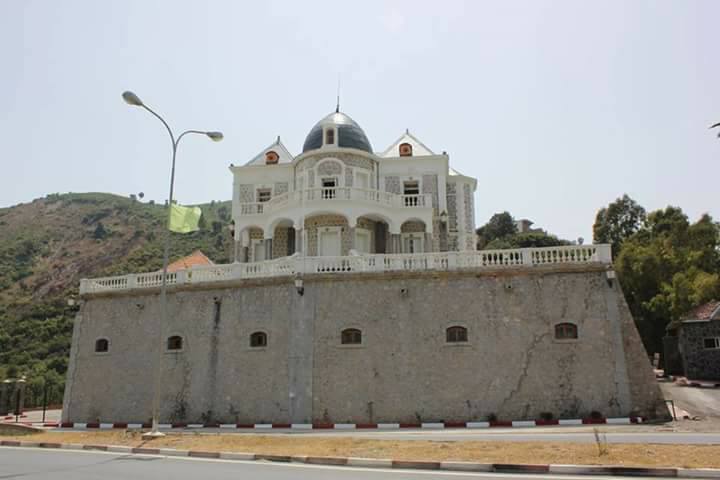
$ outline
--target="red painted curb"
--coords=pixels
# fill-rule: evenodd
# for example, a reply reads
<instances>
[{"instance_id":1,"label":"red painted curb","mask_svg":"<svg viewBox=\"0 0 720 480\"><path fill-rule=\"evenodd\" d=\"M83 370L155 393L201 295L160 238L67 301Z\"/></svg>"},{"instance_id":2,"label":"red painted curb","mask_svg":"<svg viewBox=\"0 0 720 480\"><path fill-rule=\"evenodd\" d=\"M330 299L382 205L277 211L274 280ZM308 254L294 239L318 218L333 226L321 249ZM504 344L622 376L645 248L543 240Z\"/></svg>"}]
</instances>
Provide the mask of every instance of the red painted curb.
<instances>
[{"instance_id":1,"label":"red painted curb","mask_svg":"<svg viewBox=\"0 0 720 480\"><path fill-rule=\"evenodd\" d=\"M288 429L297 428L318 430L323 429L334 429L341 425L347 425L356 429L379 429L380 425L375 423L341 424L317 422L310 425L295 425L288 423L256 424L234 424L234 428L261 430L260 425L265 428L282 429ZM554 419L550 420L529 420L514 422L519 425L513 425L514 421L504 420L496 420L487 422L489 427L500 427L507 428L516 427L549 426L564 425L561 420ZM41 423L37 421L34 425L47 427L78 428L94 429L101 428L101 423L93 422L82 424L76 424L72 422L64 422L60 423L52 422ZM468 424L481 422L460 422L446 421L431 425L432 428L482 428L482 426L476 427L469 427ZM585 418L583 419L567 419L585 425L608 424L607 418ZM419 429L424 427L422 423L397 423L395 428L408 429ZM621 419L633 424L644 423L647 419L640 417L621 417ZM186 422L176 422L169 425L171 429L189 428ZM114 428L128 428L128 422L116 422L109 424ZM204 423L202 428L224 428L218 423ZM151 424L143 423L142 428L151 428ZM33 425L29 422L18 422L25 425Z\"/></svg>"},{"instance_id":2,"label":"red painted curb","mask_svg":"<svg viewBox=\"0 0 720 480\"><path fill-rule=\"evenodd\" d=\"M467 423L465 422L444 422L444 427L447 428L465 428L467 427Z\"/></svg>"},{"instance_id":3,"label":"red painted curb","mask_svg":"<svg viewBox=\"0 0 720 480\"><path fill-rule=\"evenodd\" d=\"M493 421L489 422L489 427L512 427L512 421Z\"/></svg>"}]
</instances>

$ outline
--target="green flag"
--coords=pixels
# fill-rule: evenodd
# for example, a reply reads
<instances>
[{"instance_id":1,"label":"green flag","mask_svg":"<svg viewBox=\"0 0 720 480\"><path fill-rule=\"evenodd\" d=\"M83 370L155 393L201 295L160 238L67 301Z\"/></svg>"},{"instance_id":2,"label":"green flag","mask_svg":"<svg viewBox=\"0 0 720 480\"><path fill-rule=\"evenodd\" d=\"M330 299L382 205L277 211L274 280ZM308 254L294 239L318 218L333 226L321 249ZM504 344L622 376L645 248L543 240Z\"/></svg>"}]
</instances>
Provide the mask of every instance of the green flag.
<instances>
[{"instance_id":1,"label":"green flag","mask_svg":"<svg viewBox=\"0 0 720 480\"><path fill-rule=\"evenodd\" d=\"M178 233L188 233L199 230L198 224L202 213L201 209L198 207L186 207L175 204L172 204L170 215L169 230Z\"/></svg>"}]
</instances>

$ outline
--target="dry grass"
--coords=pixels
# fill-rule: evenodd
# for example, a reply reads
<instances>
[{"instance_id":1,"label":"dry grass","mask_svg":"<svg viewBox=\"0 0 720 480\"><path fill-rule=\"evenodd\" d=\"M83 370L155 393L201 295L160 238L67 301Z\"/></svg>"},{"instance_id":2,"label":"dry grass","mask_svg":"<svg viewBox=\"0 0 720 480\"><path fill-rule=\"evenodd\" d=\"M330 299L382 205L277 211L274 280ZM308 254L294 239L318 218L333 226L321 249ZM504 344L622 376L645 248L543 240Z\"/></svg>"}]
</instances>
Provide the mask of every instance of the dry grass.
<instances>
[{"instance_id":1,"label":"dry grass","mask_svg":"<svg viewBox=\"0 0 720 480\"><path fill-rule=\"evenodd\" d=\"M172 434L152 441L144 441L138 432L112 431L82 432L39 433L29 438L25 436L16 438L27 441L136 446L190 450L259 453L263 454L381 458L438 461L451 460L489 463L558 464L601 464L635 466L697 467L709 467L720 468L720 445L616 444L608 444L608 453L599 457L595 443L579 444L564 442L552 442L458 441L452 442L417 440L384 440L343 437L324 437L265 435ZM5 435L2 439L14 439Z\"/></svg>"}]
</instances>

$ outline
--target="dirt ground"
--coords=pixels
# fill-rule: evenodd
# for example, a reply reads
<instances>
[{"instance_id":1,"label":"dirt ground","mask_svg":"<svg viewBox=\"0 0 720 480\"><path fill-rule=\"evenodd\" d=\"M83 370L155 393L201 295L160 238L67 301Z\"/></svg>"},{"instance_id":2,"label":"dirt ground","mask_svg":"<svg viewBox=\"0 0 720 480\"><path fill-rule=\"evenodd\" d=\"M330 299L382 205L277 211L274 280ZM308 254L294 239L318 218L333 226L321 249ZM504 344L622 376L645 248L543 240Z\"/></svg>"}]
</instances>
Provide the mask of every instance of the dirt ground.
<instances>
[{"instance_id":1,"label":"dirt ground","mask_svg":"<svg viewBox=\"0 0 720 480\"><path fill-rule=\"evenodd\" d=\"M720 468L720 446L637 444L606 444L607 453L600 456L598 444L576 444L564 442L510 442L464 441L460 442L375 440L343 437L339 438L318 438L259 435L188 435L172 434L149 441L142 440L140 432L120 431L102 431L98 432L72 432L54 433L46 432L22 436L6 435L1 438L5 440L16 439L24 441L105 445L121 445L152 448L170 448L189 450L257 453L258 454L384 458L407 460L442 461L450 460L488 463L559 464L597 464L635 466L699 467Z\"/></svg>"}]
</instances>

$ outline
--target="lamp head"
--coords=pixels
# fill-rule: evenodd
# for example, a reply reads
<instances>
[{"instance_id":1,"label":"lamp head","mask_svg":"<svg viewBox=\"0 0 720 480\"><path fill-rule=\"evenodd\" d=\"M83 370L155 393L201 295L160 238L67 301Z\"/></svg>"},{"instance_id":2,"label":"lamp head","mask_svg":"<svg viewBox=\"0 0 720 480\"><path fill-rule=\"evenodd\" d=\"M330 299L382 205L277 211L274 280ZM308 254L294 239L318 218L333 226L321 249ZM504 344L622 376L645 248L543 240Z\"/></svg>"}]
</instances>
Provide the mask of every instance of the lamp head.
<instances>
[{"instance_id":1,"label":"lamp head","mask_svg":"<svg viewBox=\"0 0 720 480\"><path fill-rule=\"evenodd\" d=\"M126 91L122 93L122 96L125 102L130 105L137 106L143 106L143 103L137 95L130 91Z\"/></svg>"},{"instance_id":2,"label":"lamp head","mask_svg":"<svg viewBox=\"0 0 720 480\"><path fill-rule=\"evenodd\" d=\"M224 137L222 133L217 131L209 131L211 132L206 132L206 135L212 140L216 142L222 141Z\"/></svg>"}]
</instances>

